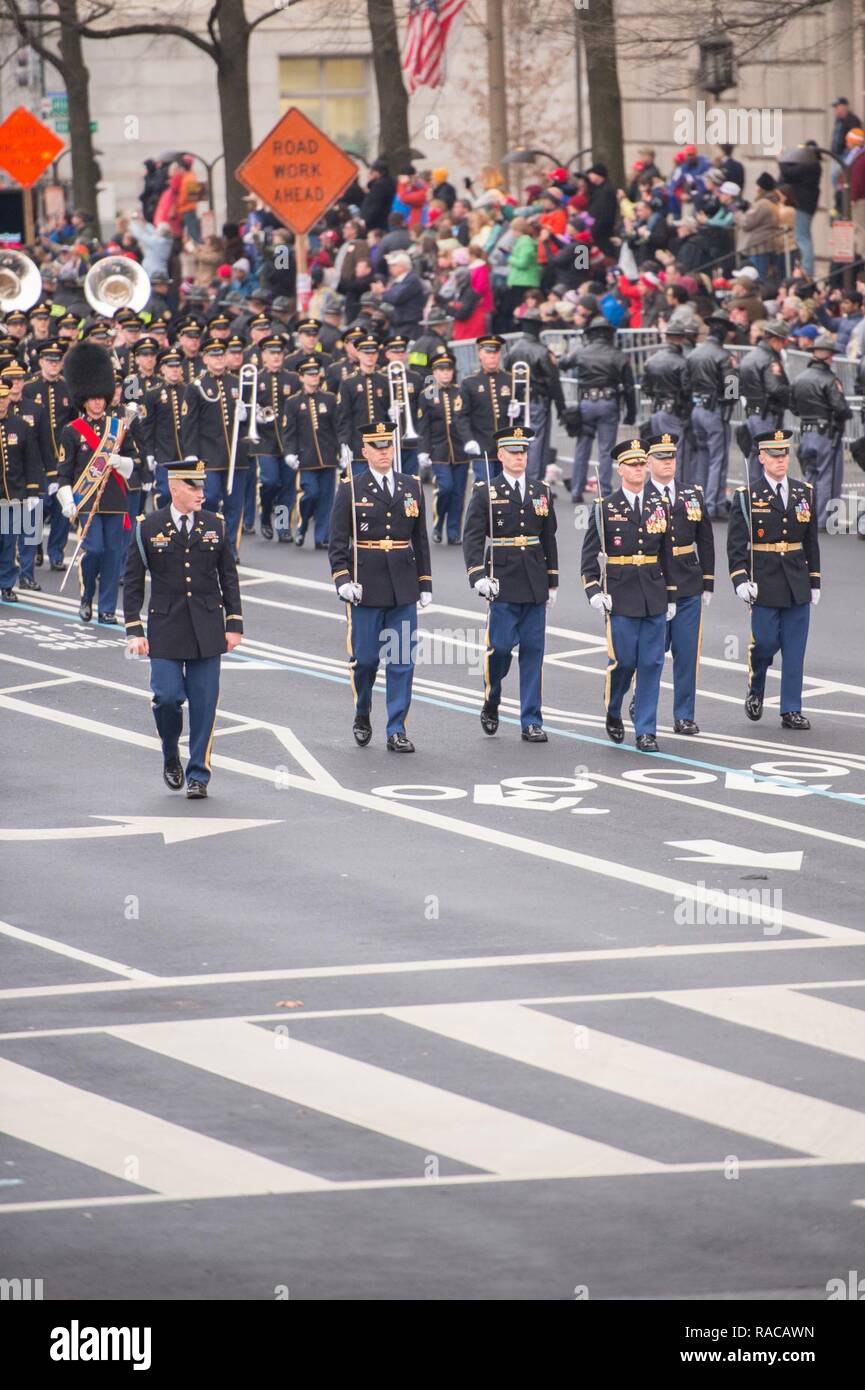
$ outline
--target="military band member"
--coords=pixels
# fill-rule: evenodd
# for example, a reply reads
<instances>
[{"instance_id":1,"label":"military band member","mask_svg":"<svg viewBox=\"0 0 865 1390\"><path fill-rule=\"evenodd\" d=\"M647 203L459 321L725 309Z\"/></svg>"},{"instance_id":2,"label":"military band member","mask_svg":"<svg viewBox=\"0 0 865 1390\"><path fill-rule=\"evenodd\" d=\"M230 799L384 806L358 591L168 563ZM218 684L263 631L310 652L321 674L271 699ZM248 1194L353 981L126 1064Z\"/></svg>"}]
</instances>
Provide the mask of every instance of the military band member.
<instances>
[{"instance_id":1,"label":"military band member","mask_svg":"<svg viewBox=\"0 0 865 1390\"><path fill-rule=\"evenodd\" d=\"M340 388L344 379L359 367L359 357L356 344L367 335L365 329L356 325L347 330L343 339L343 351L342 355L335 357L326 370L325 379L325 388L331 391L338 396Z\"/></svg>"},{"instance_id":2,"label":"military band member","mask_svg":"<svg viewBox=\"0 0 865 1390\"><path fill-rule=\"evenodd\" d=\"M403 336L394 334L385 343L383 349L386 374L390 363L401 363L405 369L408 394L408 406L412 424L416 425L419 414L421 395L425 382L423 375L408 365L408 340ZM401 472L412 476L418 473L418 450L417 441L407 440L405 404L402 383L397 376L394 386L396 402L400 410L400 448ZM396 425L396 420L392 419L391 423Z\"/></svg>"},{"instance_id":3,"label":"military band member","mask_svg":"<svg viewBox=\"0 0 865 1390\"><path fill-rule=\"evenodd\" d=\"M8 384L0 382L0 599L7 603L18 602L14 589L19 573L16 550L20 538L32 531L40 492L44 486L44 478L36 435L17 415L10 414L11 392Z\"/></svg>"},{"instance_id":4,"label":"military band member","mask_svg":"<svg viewBox=\"0 0 865 1390\"><path fill-rule=\"evenodd\" d=\"M142 337L143 325L138 313L126 306L115 313L113 320L115 331L113 343L113 351L117 367L125 377L131 370L132 350Z\"/></svg>"},{"instance_id":5,"label":"military band member","mask_svg":"<svg viewBox=\"0 0 865 1390\"><path fill-rule=\"evenodd\" d=\"M635 438L616 445L612 452L623 485L609 496L594 502L593 523L586 532L581 559L582 582L590 605L605 615L608 651L605 697L607 736L616 744L624 742L621 706L635 673L637 677L634 716L637 749L657 753L656 722L667 626L676 616L670 517L666 505L647 481L647 456L640 440ZM602 584L600 556L605 557L605 579Z\"/></svg>"},{"instance_id":6,"label":"military band member","mask_svg":"<svg viewBox=\"0 0 865 1390\"><path fill-rule=\"evenodd\" d=\"M477 346L480 370L464 377L461 383L461 393L470 437L466 452L474 455L473 466L475 481L486 481L486 456L492 477L501 471L496 448L495 435L501 429L516 423L522 414L521 404L512 397L512 375L501 369L501 355L505 340L496 334L489 334L477 339Z\"/></svg>"},{"instance_id":7,"label":"military band member","mask_svg":"<svg viewBox=\"0 0 865 1390\"><path fill-rule=\"evenodd\" d=\"M80 324L78 317L73 312L68 312L58 319L56 341L61 347L64 353L78 340Z\"/></svg>"},{"instance_id":8,"label":"military band member","mask_svg":"<svg viewBox=\"0 0 865 1390\"><path fill-rule=\"evenodd\" d=\"M208 510L217 511L221 505L233 554L237 559L240 543L246 471L248 460L243 424L247 415L246 407L239 404L239 380L225 372L225 345L219 340L208 340L203 346L204 369L200 377L186 388L181 409L181 434L184 456L204 459L206 464L205 501ZM226 489L235 417L237 412L240 416L234 478L231 493Z\"/></svg>"},{"instance_id":9,"label":"military band member","mask_svg":"<svg viewBox=\"0 0 865 1390\"><path fill-rule=\"evenodd\" d=\"M696 735L700 731L695 721L695 705L702 630L702 609L710 603L714 587L714 538L702 486L680 486L676 480L677 442L676 436L665 433L642 441L647 453L650 483L663 498L670 518L670 539L672 550L671 582L676 586L676 615L667 625L666 648L672 651L674 690L674 730L677 734Z\"/></svg>"},{"instance_id":10,"label":"military band member","mask_svg":"<svg viewBox=\"0 0 865 1390\"><path fill-rule=\"evenodd\" d=\"M363 450L363 436L379 423L391 428L389 420L389 387L386 375L377 368L379 345L377 338L368 335L357 340L358 368L345 376L338 390L338 426L341 448L341 462L345 468L354 459L356 473L364 473L367 467Z\"/></svg>"},{"instance_id":11,"label":"military band member","mask_svg":"<svg viewBox=\"0 0 865 1390\"><path fill-rule=\"evenodd\" d=\"M494 735L498 728L502 682L509 671L514 647L519 646L521 739L534 743L548 742L542 719L542 668L545 640L546 611L556 600L559 579L554 502L549 486L526 475L532 431L517 424L495 432L496 455L502 471L489 483L475 483L469 505L463 541L463 551L470 584L490 604L486 640L485 669L485 698L480 717L484 733Z\"/></svg>"},{"instance_id":12,"label":"military band member","mask_svg":"<svg viewBox=\"0 0 865 1390\"><path fill-rule=\"evenodd\" d=\"M67 385L62 375L62 361L65 349L61 342L48 340L39 349L39 376L24 385L23 398L32 401L40 410L38 425L40 452L48 490L43 500L43 518L49 525L47 552L51 571L62 572L67 568L64 553L70 523L64 515L57 499L58 482L58 460L62 431L72 418L74 413ZM25 568L25 555L29 561L29 544L22 546L22 568ZM41 545L37 544L34 561L37 566L41 563Z\"/></svg>"},{"instance_id":13,"label":"military band member","mask_svg":"<svg viewBox=\"0 0 865 1390\"><path fill-rule=\"evenodd\" d=\"M191 318L180 324L177 331L176 346L182 355L182 378L185 384L189 384L196 380L204 369L204 365L200 352L202 337L201 327L195 319Z\"/></svg>"},{"instance_id":14,"label":"military band member","mask_svg":"<svg viewBox=\"0 0 865 1390\"><path fill-rule=\"evenodd\" d=\"M248 329L250 342L244 353L244 362L252 364L259 368L263 366L262 355L262 348L265 340L271 340L274 336L270 317L264 313L256 315L249 320Z\"/></svg>"},{"instance_id":15,"label":"military band member","mask_svg":"<svg viewBox=\"0 0 865 1390\"><path fill-rule=\"evenodd\" d=\"M157 365L159 349L156 339L150 334L139 338L131 348L128 361L128 370L125 376L125 398L139 402L144 393L157 383Z\"/></svg>"},{"instance_id":16,"label":"military band member","mask_svg":"<svg viewBox=\"0 0 865 1390\"><path fill-rule=\"evenodd\" d=\"M757 458L757 440L759 435L782 428L785 412L790 402L790 386L782 354L790 335L786 323L779 318L766 323L763 337L756 346L742 357L739 366L739 391L745 402L745 431L750 438L750 450L748 456L750 481L759 480L762 471ZM744 442L737 429L737 441Z\"/></svg>"},{"instance_id":17,"label":"military band member","mask_svg":"<svg viewBox=\"0 0 865 1390\"><path fill-rule=\"evenodd\" d=\"M780 429L759 434L755 441L761 474L752 487L736 489L728 528L728 559L731 579L738 597L751 606L751 641L749 649L749 687L745 702L746 716L757 722L762 714L767 671L780 650L782 661L780 709L782 727L795 731L809 730L810 722L802 713L803 670L811 607L819 602L821 586L818 528L813 484L788 477L791 433Z\"/></svg>"},{"instance_id":18,"label":"military band member","mask_svg":"<svg viewBox=\"0 0 865 1390\"><path fill-rule=\"evenodd\" d=\"M838 350L832 338L824 334L815 339L811 345L812 361L794 380L791 387L791 411L802 419L798 460L803 474L813 483L818 529L825 531L830 500L840 498L843 472L844 426L853 413L847 402L842 382L832 369L831 360Z\"/></svg>"},{"instance_id":19,"label":"military band member","mask_svg":"<svg viewBox=\"0 0 865 1390\"><path fill-rule=\"evenodd\" d=\"M330 521L339 463L339 441L336 428L337 398L333 393L320 389L324 371L317 355L312 355L296 364L302 385L300 393L291 396L286 403L284 437L286 466L293 469L300 468L298 494L295 510L295 543L302 547L310 522L314 520L314 540L316 549L327 549L330 533Z\"/></svg>"},{"instance_id":20,"label":"military band member","mask_svg":"<svg viewBox=\"0 0 865 1390\"><path fill-rule=\"evenodd\" d=\"M218 701L221 655L235 649L242 640L243 623L238 576L223 516L203 510L205 467L202 460L185 460L168 465L170 505L138 520L128 556L124 587L125 624L129 654L150 657L154 720L162 743L164 780L171 790L181 790L185 779L188 799L206 798L210 774L210 755ZM185 775L179 753L184 701L189 704L189 758ZM145 596L145 575L149 570L151 583L146 637L140 614Z\"/></svg>"},{"instance_id":21,"label":"military band member","mask_svg":"<svg viewBox=\"0 0 865 1390\"><path fill-rule=\"evenodd\" d=\"M82 343L69 351L64 365L71 398L79 413L62 431L58 465L58 498L65 516L76 519L81 530L95 511L83 545L80 564L81 600L79 614L84 623L91 622L98 581L99 596L97 609L99 623L116 624L116 606L125 548L123 532L129 529L128 504L128 482L132 475L135 461L123 445L113 457L107 482L97 504L91 499L76 509L74 494L75 487L98 448L108 422L115 391L115 379L111 359L105 350L91 343Z\"/></svg>"},{"instance_id":22,"label":"military band member","mask_svg":"<svg viewBox=\"0 0 865 1390\"><path fill-rule=\"evenodd\" d=\"M244 356L247 345L244 338L238 334L234 334L225 339L226 361L226 372L237 376L244 361Z\"/></svg>"},{"instance_id":23,"label":"military band member","mask_svg":"<svg viewBox=\"0 0 865 1390\"><path fill-rule=\"evenodd\" d=\"M149 469L154 477L157 507L168 506L169 497L167 482L166 465L182 456L181 421L182 405L186 387L183 378L183 354L175 348L165 350L159 356L159 381L145 393L139 418L142 451Z\"/></svg>"},{"instance_id":24,"label":"military band member","mask_svg":"<svg viewBox=\"0 0 865 1390\"><path fill-rule=\"evenodd\" d=\"M257 392L259 444L248 446L257 454L260 480L261 535L268 541L274 537L274 509L276 509L276 531L279 542L292 543L291 517L295 502L297 478L295 470L286 463L285 454L290 451L284 435L286 406L288 401L300 388L300 379L296 372L285 370L285 345L281 336L273 334L259 340L258 349L261 365L258 372Z\"/></svg>"},{"instance_id":25,"label":"military band member","mask_svg":"<svg viewBox=\"0 0 865 1390\"><path fill-rule=\"evenodd\" d=\"M52 317L50 304L41 300L28 311L29 331L21 345L21 361L30 377L39 371L39 349L51 340Z\"/></svg>"},{"instance_id":26,"label":"military band member","mask_svg":"<svg viewBox=\"0 0 865 1390\"><path fill-rule=\"evenodd\" d=\"M448 545L460 545L462 521L468 474L467 450L470 434L460 387L455 384L455 362L446 348L431 360L432 382L422 394L418 409L419 462L423 468L431 464L434 482L432 539L436 543L441 543L446 526Z\"/></svg>"},{"instance_id":27,"label":"military band member","mask_svg":"<svg viewBox=\"0 0 865 1390\"><path fill-rule=\"evenodd\" d=\"M14 340L15 347L14 352L20 361L23 357L23 346L28 332L28 317L25 312L15 309L6 314L3 323L4 333Z\"/></svg>"},{"instance_id":28,"label":"military band member","mask_svg":"<svg viewBox=\"0 0 865 1390\"><path fill-rule=\"evenodd\" d=\"M19 589L40 592L42 587L35 579L34 569L41 542L44 520L44 503L47 496L48 480L42 450L42 442L44 437L43 410L32 398L23 395L27 378L27 370L15 359L3 367L0 373L0 382L10 388L9 421L16 420L22 436L32 433L40 465L40 490L36 499L30 499L28 510L28 525L23 529L19 539L18 554L20 568Z\"/></svg>"},{"instance_id":29,"label":"military band member","mask_svg":"<svg viewBox=\"0 0 865 1390\"><path fill-rule=\"evenodd\" d=\"M334 359L331 354L323 350L319 337L321 325L317 319L306 318L299 321L295 329L297 348L286 357L285 366L287 370L296 372L300 363L314 354L320 361L322 372L326 371Z\"/></svg>"},{"instance_id":30,"label":"military band member","mask_svg":"<svg viewBox=\"0 0 865 1390\"><path fill-rule=\"evenodd\" d=\"M354 738L364 748L372 737L370 715L373 686L381 659L386 662L387 749L403 754L415 751L404 731L410 703L417 634L417 603L424 607L432 602L432 585L422 486L418 479L394 473L393 429L381 421L362 433L362 447L366 468L360 475L346 474L337 491L332 519L329 552L332 576L339 596L347 605L348 629L347 642L355 701Z\"/></svg>"}]
</instances>

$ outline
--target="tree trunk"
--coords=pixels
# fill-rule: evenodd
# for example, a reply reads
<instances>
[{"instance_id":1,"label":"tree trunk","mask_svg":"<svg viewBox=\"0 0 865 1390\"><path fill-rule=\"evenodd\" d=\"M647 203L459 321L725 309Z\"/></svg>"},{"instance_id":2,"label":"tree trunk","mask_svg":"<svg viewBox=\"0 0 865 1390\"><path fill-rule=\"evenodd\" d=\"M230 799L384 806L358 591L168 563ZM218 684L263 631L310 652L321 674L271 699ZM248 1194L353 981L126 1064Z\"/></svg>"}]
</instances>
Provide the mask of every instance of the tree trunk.
<instances>
[{"instance_id":1,"label":"tree trunk","mask_svg":"<svg viewBox=\"0 0 865 1390\"><path fill-rule=\"evenodd\" d=\"M253 147L252 141L248 63L250 35L244 10L244 0L222 0L219 19L219 53L217 61L217 79L226 175L226 221L238 223L243 220L248 210L242 199L247 191L234 177L235 170L247 158Z\"/></svg>"},{"instance_id":2,"label":"tree trunk","mask_svg":"<svg viewBox=\"0 0 865 1390\"><path fill-rule=\"evenodd\" d=\"M486 13L486 24L488 52L489 124L490 158L491 169L501 174L506 188L508 187L508 166L503 164L503 157L508 151L508 126L505 69L505 32L503 0L487 0Z\"/></svg>"},{"instance_id":3,"label":"tree trunk","mask_svg":"<svg viewBox=\"0 0 865 1390\"><path fill-rule=\"evenodd\" d=\"M92 136L90 127L89 74L83 58L81 36L74 26L78 23L77 0L57 0L57 7L61 22L58 39L60 62L56 65L65 83L68 101L69 137L72 164L73 198L75 206L91 213L95 219L97 215L97 191L101 173L94 156Z\"/></svg>"},{"instance_id":4,"label":"tree trunk","mask_svg":"<svg viewBox=\"0 0 865 1390\"><path fill-rule=\"evenodd\" d=\"M614 0L591 0L591 5L580 16L585 49L585 64L588 80L589 104L593 156L596 161L601 160L608 166L610 180L614 187L621 187L624 182L623 127L621 97L617 69Z\"/></svg>"},{"instance_id":5,"label":"tree trunk","mask_svg":"<svg viewBox=\"0 0 865 1390\"><path fill-rule=\"evenodd\" d=\"M409 162L408 97L403 78L394 0L367 0L368 17L371 35L379 108L379 150L387 159L392 173L396 174L402 166Z\"/></svg>"}]
</instances>

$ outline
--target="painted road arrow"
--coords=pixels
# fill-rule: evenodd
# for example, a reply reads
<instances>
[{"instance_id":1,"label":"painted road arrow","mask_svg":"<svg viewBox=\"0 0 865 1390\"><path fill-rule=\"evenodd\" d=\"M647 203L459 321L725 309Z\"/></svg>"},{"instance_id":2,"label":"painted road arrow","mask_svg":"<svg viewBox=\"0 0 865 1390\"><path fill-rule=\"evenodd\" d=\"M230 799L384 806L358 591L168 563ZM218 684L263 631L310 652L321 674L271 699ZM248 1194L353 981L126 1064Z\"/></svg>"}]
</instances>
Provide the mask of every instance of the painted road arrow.
<instances>
[{"instance_id":1,"label":"painted road arrow","mask_svg":"<svg viewBox=\"0 0 865 1390\"><path fill-rule=\"evenodd\" d=\"M694 840L692 841L666 842L669 846L694 851L691 855L675 856L679 860L721 865L789 870L797 871L802 867L803 851L776 852L763 852L746 847L737 846L715 840Z\"/></svg>"},{"instance_id":2,"label":"painted road arrow","mask_svg":"<svg viewBox=\"0 0 865 1390\"><path fill-rule=\"evenodd\" d=\"M49 828L8 829L0 827L0 841L14 841L21 842L54 840L123 837L151 834L162 834L165 845L234 831L245 830L282 823L274 820L220 819L195 819L191 817L107 816L100 815L92 818L98 820L118 822L114 825Z\"/></svg>"}]
</instances>

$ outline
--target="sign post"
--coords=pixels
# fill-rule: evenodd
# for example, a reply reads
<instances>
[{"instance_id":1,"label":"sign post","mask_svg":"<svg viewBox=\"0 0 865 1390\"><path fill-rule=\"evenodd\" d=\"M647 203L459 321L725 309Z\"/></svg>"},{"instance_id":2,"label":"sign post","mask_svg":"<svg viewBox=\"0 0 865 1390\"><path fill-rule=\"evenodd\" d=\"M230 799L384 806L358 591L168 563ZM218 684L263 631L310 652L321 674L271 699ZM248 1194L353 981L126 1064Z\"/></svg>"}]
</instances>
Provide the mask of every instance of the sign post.
<instances>
[{"instance_id":1,"label":"sign post","mask_svg":"<svg viewBox=\"0 0 865 1390\"><path fill-rule=\"evenodd\" d=\"M64 142L50 129L23 107L17 107L0 126L0 164L20 185L23 191L23 236L25 245L32 245L35 238L34 212L32 186L64 147Z\"/></svg>"}]
</instances>

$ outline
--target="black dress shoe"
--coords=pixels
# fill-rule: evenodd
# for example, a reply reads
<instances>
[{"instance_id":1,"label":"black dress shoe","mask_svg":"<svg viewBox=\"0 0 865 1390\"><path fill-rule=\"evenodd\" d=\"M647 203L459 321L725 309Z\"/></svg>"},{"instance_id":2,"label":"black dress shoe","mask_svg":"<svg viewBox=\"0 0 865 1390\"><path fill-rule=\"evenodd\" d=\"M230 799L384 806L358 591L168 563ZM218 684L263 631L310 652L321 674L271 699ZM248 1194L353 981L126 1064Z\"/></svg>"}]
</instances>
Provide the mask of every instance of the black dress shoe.
<instances>
[{"instance_id":1,"label":"black dress shoe","mask_svg":"<svg viewBox=\"0 0 865 1390\"><path fill-rule=\"evenodd\" d=\"M498 707L493 705L489 701L485 701L480 714L480 720L484 733L491 736L496 733L499 725Z\"/></svg>"},{"instance_id":2,"label":"black dress shoe","mask_svg":"<svg viewBox=\"0 0 865 1390\"><path fill-rule=\"evenodd\" d=\"M17 603L19 599L12 588L4 588L0 593L0 597L4 602L11 603Z\"/></svg>"},{"instance_id":3,"label":"black dress shoe","mask_svg":"<svg viewBox=\"0 0 865 1390\"><path fill-rule=\"evenodd\" d=\"M315 541L315 550L327 550L329 547L327 542L321 542Z\"/></svg>"},{"instance_id":4,"label":"black dress shoe","mask_svg":"<svg viewBox=\"0 0 865 1390\"><path fill-rule=\"evenodd\" d=\"M294 544L294 539L290 533L280 533L277 538L279 543L290 544Z\"/></svg>"},{"instance_id":5,"label":"black dress shoe","mask_svg":"<svg viewBox=\"0 0 865 1390\"><path fill-rule=\"evenodd\" d=\"M462 542L460 538L448 538L448 546L461 546Z\"/></svg>"},{"instance_id":6,"label":"black dress shoe","mask_svg":"<svg viewBox=\"0 0 865 1390\"><path fill-rule=\"evenodd\" d=\"M98 615L98 623L105 625L118 625L118 620L115 613L104 613L100 612Z\"/></svg>"},{"instance_id":7,"label":"black dress shoe","mask_svg":"<svg viewBox=\"0 0 865 1390\"><path fill-rule=\"evenodd\" d=\"M261 528L261 534L263 538L269 541L273 540L274 532L272 525L269 523L262 523Z\"/></svg>"},{"instance_id":8,"label":"black dress shoe","mask_svg":"<svg viewBox=\"0 0 865 1390\"><path fill-rule=\"evenodd\" d=\"M432 532L432 538L434 543L438 544L442 544L442 534L440 529L434 528Z\"/></svg>"},{"instance_id":9,"label":"black dress shoe","mask_svg":"<svg viewBox=\"0 0 865 1390\"><path fill-rule=\"evenodd\" d=\"M548 737L544 729L539 725L531 725L524 729L521 734L522 740L532 743L547 743Z\"/></svg>"},{"instance_id":10,"label":"black dress shoe","mask_svg":"<svg viewBox=\"0 0 865 1390\"><path fill-rule=\"evenodd\" d=\"M184 774L182 764L179 756L175 756L165 761L163 772L163 778L169 788L173 790L178 790L182 789L184 782Z\"/></svg>"},{"instance_id":11,"label":"black dress shoe","mask_svg":"<svg viewBox=\"0 0 865 1390\"><path fill-rule=\"evenodd\" d=\"M58 562L52 561L50 563L50 570L53 572L65 572L68 567L66 561L62 560Z\"/></svg>"},{"instance_id":12,"label":"black dress shoe","mask_svg":"<svg viewBox=\"0 0 865 1390\"><path fill-rule=\"evenodd\" d=\"M635 721L635 698L632 698L629 704L628 713L629 713L629 717L632 723Z\"/></svg>"},{"instance_id":13,"label":"black dress shoe","mask_svg":"<svg viewBox=\"0 0 865 1390\"><path fill-rule=\"evenodd\" d=\"M83 623L89 623L92 618L92 602L82 599L79 608L79 615Z\"/></svg>"},{"instance_id":14,"label":"black dress shoe","mask_svg":"<svg viewBox=\"0 0 865 1390\"><path fill-rule=\"evenodd\" d=\"M35 563L36 567L41 567L44 562L44 551L41 542L37 547L35 558Z\"/></svg>"},{"instance_id":15,"label":"black dress shoe","mask_svg":"<svg viewBox=\"0 0 865 1390\"><path fill-rule=\"evenodd\" d=\"M188 784L186 793L187 799L202 799L206 798L208 794L207 785L202 782L193 779Z\"/></svg>"},{"instance_id":16,"label":"black dress shoe","mask_svg":"<svg viewBox=\"0 0 865 1390\"><path fill-rule=\"evenodd\" d=\"M294 544L298 547L303 547L305 540L305 532L297 531L294 536Z\"/></svg>"},{"instance_id":17,"label":"black dress shoe","mask_svg":"<svg viewBox=\"0 0 865 1390\"><path fill-rule=\"evenodd\" d=\"M399 732L387 737L387 750L402 753L412 753L416 750L414 745L403 732Z\"/></svg>"},{"instance_id":18,"label":"black dress shoe","mask_svg":"<svg viewBox=\"0 0 865 1390\"><path fill-rule=\"evenodd\" d=\"M242 534L247 535L255 534L255 526L251 525L247 526L245 523L242 528Z\"/></svg>"},{"instance_id":19,"label":"black dress shoe","mask_svg":"<svg viewBox=\"0 0 865 1390\"><path fill-rule=\"evenodd\" d=\"M653 735L643 734L636 737L636 748L642 752L658 752L659 748L656 737Z\"/></svg>"},{"instance_id":20,"label":"black dress shoe","mask_svg":"<svg viewBox=\"0 0 865 1390\"><path fill-rule=\"evenodd\" d=\"M18 582L19 589L35 592L41 592L42 588L40 584L28 576L21 575Z\"/></svg>"},{"instance_id":21,"label":"black dress shoe","mask_svg":"<svg viewBox=\"0 0 865 1390\"><path fill-rule=\"evenodd\" d=\"M806 731L811 728L810 721L799 711L783 713L781 716L781 723L783 728L801 731Z\"/></svg>"},{"instance_id":22,"label":"black dress shoe","mask_svg":"<svg viewBox=\"0 0 865 1390\"><path fill-rule=\"evenodd\" d=\"M621 744L624 739L624 727L623 722L620 718L607 714L605 727L608 736L615 744Z\"/></svg>"},{"instance_id":23,"label":"black dress shoe","mask_svg":"<svg viewBox=\"0 0 865 1390\"><path fill-rule=\"evenodd\" d=\"M352 729L355 740L360 747L364 747L368 745L372 736L372 730L369 716L356 714Z\"/></svg>"},{"instance_id":24,"label":"black dress shoe","mask_svg":"<svg viewBox=\"0 0 865 1390\"><path fill-rule=\"evenodd\" d=\"M693 735L698 735L700 731L698 726L693 720L685 719L678 719L674 721L674 732L678 734Z\"/></svg>"},{"instance_id":25,"label":"black dress shoe","mask_svg":"<svg viewBox=\"0 0 865 1390\"><path fill-rule=\"evenodd\" d=\"M747 717L753 721L759 721L762 715L763 705L763 696L753 691L749 691L746 698L744 707Z\"/></svg>"}]
</instances>

